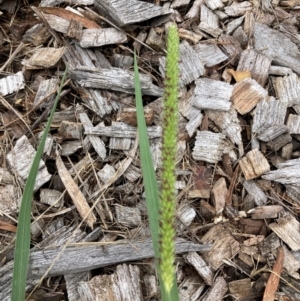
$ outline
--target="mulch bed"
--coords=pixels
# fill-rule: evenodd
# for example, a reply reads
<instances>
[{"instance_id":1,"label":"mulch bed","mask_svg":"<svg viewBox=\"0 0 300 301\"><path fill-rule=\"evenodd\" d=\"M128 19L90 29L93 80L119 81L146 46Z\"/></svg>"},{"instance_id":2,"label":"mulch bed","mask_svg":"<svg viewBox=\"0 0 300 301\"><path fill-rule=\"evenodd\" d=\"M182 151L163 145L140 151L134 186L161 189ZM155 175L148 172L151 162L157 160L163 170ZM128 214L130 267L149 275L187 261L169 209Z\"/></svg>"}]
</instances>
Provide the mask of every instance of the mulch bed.
<instances>
[{"instance_id":1,"label":"mulch bed","mask_svg":"<svg viewBox=\"0 0 300 301\"><path fill-rule=\"evenodd\" d=\"M180 84L177 180L177 237L176 241L177 279L181 300L300 300L299 270L300 266L300 226L298 214L300 207L300 102L299 1L245 1L241 2L214 0L139 1L135 0L45 0L41 1L0 1L0 204L0 300L10 300L14 244L20 200L37 145L53 104L63 71L68 65L68 74L47 141L35 188L32 210L32 243L27 290L33 300L160 300L148 223L136 129L133 66L133 51L137 52L145 112L154 164L159 180L161 133L161 117L167 29L172 22L177 24L180 37Z\"/></svg>"}]
</instances>

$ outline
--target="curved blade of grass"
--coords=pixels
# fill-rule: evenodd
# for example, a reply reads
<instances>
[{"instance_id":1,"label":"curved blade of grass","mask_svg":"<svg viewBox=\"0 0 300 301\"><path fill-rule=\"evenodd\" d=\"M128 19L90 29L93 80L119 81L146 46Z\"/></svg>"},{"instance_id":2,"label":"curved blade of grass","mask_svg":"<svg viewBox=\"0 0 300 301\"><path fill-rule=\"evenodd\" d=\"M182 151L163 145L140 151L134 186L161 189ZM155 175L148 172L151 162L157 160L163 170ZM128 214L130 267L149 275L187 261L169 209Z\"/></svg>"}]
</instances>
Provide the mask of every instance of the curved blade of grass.
<instances>
[{"instance_id":1,"label":"curved blade of grass","mask_svg":"<svg viewBox=\"0 0 300 301\"><path fill-rule=\"evenodd\" d=\"M145 189L146 198L150 229L152 237L152 240L154 251L157 271L160 283L162 284L161 273L160 273L158 261L160 257L159 248L159 191L151 154L144 113L143 107L141 90L138 69L136 55L134 52L134 78L137 115L138 132L139 140L141 162L142 168L142 172ZM173 285L170 292L166 291L163 285L160 285L162 297L162 301L179 301L176 279L174 277Z\"/></svg>"},{"instance_id":2,"label":"curved blade of grass","mask_svg":"<svg viewBox=\"0 0 300 301\"><path fill-rule=\"evenodd\" d=\"M146 199L148 211L149 221L155 255L155 259L159 259L159 243L158 245L159 237L158 222L159 212L159 192L152 158L150 148L149 140L146 125L143 107L141 90L138 69L137 63L136 54L134 54L134 71L136 104L137 112L137 118L138 130L140 153L143 179L145 188Z\"/></svg>"},{"instance_id":3,"label":"curved blade of grass","mask_svg":"<svg viewBox=\"0 0 300 301\"><path fill-rule=\"evenodd\" d=\"M30 170L28 178L26 182L20 208L17 231L16 240L14 259L11 300L16 301L24 301L28 266L30 250L30 245L31 203L33 195L34 187L41 157L42 155L47 135L50 129L51 122L56 108L65 79L67 72L67 67L62 78L60 85L50 116L45 129Z\"/></svg>"}]
</instances>

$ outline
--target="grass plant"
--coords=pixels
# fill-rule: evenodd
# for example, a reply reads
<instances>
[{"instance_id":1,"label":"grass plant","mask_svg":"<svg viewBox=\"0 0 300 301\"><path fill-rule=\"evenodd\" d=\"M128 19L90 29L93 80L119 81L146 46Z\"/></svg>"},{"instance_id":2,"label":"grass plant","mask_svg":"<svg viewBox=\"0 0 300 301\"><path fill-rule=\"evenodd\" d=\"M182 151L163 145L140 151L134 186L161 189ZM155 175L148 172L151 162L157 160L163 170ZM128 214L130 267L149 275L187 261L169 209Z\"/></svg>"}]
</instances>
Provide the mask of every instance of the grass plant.
<instances>
[{"instance_id":1,"label":"grass plant","mask_svg":"<svg viewBox=\"0 0 300 301\"><path fill-rule=\"evenodd\" d=\"M30 250L30 236L31 214L31 206L36 178L38 172L40 160L44 149L46 138L50 129L51 122L56 108L67 73L67 67L61 81L59 89L46 126L43 132L41 140L38 146L36 154L32 164L28 178L26 182L20 206L16 239L14 259L11 300L14 301L25 301L25 295L26 283Z\"/></svg>"},{"instance_id":2,"label":"grass plant","mask_svg":"<svg viewBox=\"0 0 300 301\"><path fill-rule=\"evenodd\" d=\"M143 108L142 97L136 55L134 58L136 103L140 152L149 219L156 262L158 276L160 283L161 293L163 301L179 301L178 291L175 276L175 249L174 245L175 231L174 225L175 217L175 201L176 197L175 192L175 161L177 144L177 110L179 73L178 69L179 51L179 40L176 26L172 25L168 31L167 46L166 73L164 96L162 151L162 172L160 177L162 185L159 192L156 176L152 159ZM51 122L58 102L67 72L66 68L52 110L40 142L25 185L23 196L21 201L16 239L12 285L11 301L24 301L30 250L30 242L31 204L33 196L34 186L47 135L50 129Z\"/></svg>"},{"instance_id":3,"label":"grass plant","mask_svg":"<svg viewBox=\"0 0 300 301\"><path fill-rule=\"evenodd\" d=\"M161 183L161 187L159 192L153 163L151 155L149 141L146 128L138 70L136 56L134 58L135 82L135 88L140 151L143 178L145 189L149 220L156 262L157 271L160 284L161 292L163 301L179 301L177 285L175 277L175 246L174 242L175 234L175 227L174 229L176 204L175 185L176 178L175 173L178 119L177 112L178 103L179 69L178 65L179 57L179 39L176 26L172 25L168 30L167 45L166 72L165 81L162 126L163 130L162 143L162 171L160 177Z\"/></svg>"}]
</instances>

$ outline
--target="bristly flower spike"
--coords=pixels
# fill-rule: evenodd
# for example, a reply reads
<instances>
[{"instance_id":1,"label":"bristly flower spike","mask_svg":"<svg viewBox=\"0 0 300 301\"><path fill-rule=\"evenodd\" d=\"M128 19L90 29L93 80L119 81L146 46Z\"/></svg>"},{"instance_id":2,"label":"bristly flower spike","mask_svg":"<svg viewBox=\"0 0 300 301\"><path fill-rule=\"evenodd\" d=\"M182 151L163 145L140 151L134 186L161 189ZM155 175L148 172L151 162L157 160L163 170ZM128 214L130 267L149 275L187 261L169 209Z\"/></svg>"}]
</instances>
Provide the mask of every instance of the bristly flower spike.
<instances>
[{"instance_id":1,"label":"bristly flower spike","mask_svg":"<svg viewBox=\"0 0 300 301\"><path fill-rule=\"evenodd\" d=\"M162 157L161 180L160 203L160 261L160 266L161 278L166 291L170 292L174 283L175 275L175 245L174 241L175 237L175 220L176 200L175 187L176 177L175 173L176 161L178 113L178 100L179 78L179 38L176 26L172 25L168 28L167 45L167 52L166 63L163 112L162 125L163 130L162 141Z\"/></svg>"}]
</instances>

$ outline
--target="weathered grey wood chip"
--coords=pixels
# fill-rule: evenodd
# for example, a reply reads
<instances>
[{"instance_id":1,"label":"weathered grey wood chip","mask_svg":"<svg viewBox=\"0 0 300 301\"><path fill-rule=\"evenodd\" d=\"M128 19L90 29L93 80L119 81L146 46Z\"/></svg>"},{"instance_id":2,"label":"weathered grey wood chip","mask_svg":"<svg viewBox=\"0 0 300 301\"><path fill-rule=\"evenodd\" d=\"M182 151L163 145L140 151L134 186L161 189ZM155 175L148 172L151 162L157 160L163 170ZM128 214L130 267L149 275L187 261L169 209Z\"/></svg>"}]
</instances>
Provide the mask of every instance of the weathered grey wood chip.
<instances>
[{"instance_id":1,"label":"weathered grey wood chip","mask_svg":"<svg viewBox=\"0 0 300 301\"><path fill-rule=\"evenodd\" d=\"M15 145L13 149L7 154L7 158L8 162L11 167L24 181L28 178L31 166L35 156L36 152L30 143L26 136L23 136L17 140ZM40 159L39 169L35 183L34 188L35 192L39 188L44 184L50 180L51 176L48 171L44 161Z\"/></svg>"},{"instance_id":2,"label":"weathered grey wood chip","mask_svg":"<svg viewBox=\"0 0 300 301\"><path fill-rule=\"evenodd\" d=\"M201 113L201 110L197 109L198 108L192 107L194 108L193 112L194 114L190 119L188 123L186 125L186 129L190 137L192 137L194 133L195 133L197 129L201 124L203 116Z\"/></svg>"},{"instance_id":3,"label":"weathered grey wood chip","mask_svg":"<svg viewBox=\"0 0 300 301\"><path fill-rule=\"evenodd\" d=\"M88 282L80 282L77 289L81 297L77 299L79 300L94 301L111 300L119 301L123 300L138 301L143 300L142 292L142 283L140 273L140 267L136 265L129 265L124 264L120 265L117 265L115 272L112 274L102 274L94 277Z\"/></svg>"},{"instance_id":4,"label":"weathered grey wood chip","mask_svg":"<svg viewBox=\"0 0 300 301\"><path fill-rule=\"evenodd\" d=\"M87 67L96 68L101 68L108 69L112 67L109 62L99 50L95 49L82 49L79 45L75 44L69 46L71 50L65 53L64 57L65 63L69 65L70 69L82 65ZM102 116L110 114L113 108L115 109L115 101L110 101L105 97L103 97L98 89L89 89L83 87L75 81L74 89L79 93L81 98L95 114ZM77 55L72 55L71 53L75 53Z\"/></svg>"},{"instance_id":5,"label":"weathered grey wood chip","mask_svg":"<svg viewBox=\"0 0 300 301\"><path fill-rule=\"evenodd\" d=\"M69 74L72 79L76 80L79 85L83 87L93 88L106 89L134 94L134 74L132 71L120 69L119 68L103 69L83 67L74 67L76 68L70 69ZM140 74L141 89L143 94L155 96L162 96L162 90L160 87L153 85L151 77L143 74Z\"/></svg>"},{"instance_id":6,"label":"weathered grey wood chip","mask_svg":"<svg viewBox=\"0 0 300 301\"><path fill-rule=\"evenodd\" d=\"M261 206L267 203L267 197L265 194L256 184L253 180L247 180L249 181L244 181L243 184L244 187L248 193L250 195L254 198L254 202L255 202L257 206Z\"/></svg>"},{"instance_id":7,"label":"weathered grey wood chip","mask_svg":"<svg viewBox=\"0 0 300 301\"><path fill-rule=\"evenodd\" d=\"M213 284L214 280L214 273L208 265L203 259L202 257L195 252L191 252L185 256L186 261L191 264L198 273L203 279L207 285L211 286Z\"/></svg>"},{"instance_id":8,"label":"weathered grey wood chip","mask_svg":"<svg viewBox=\"0 0 300 301\"><path fill-rule=\"evenodd\" d=\"M92 145L100 158L104 160L106 157L106 150L104 142L98 137L97 137L93 135L89 135L87 136ZM84 112L79 114L79 118L85 130L93 126L93 125L87 114Z\"/></svg>"},{"instance_id":9,"label":"weathered grey wood chip","mask_svg":"<svg viewBox=\"0 0 300 301\"><path fill-rule=\"evenodd\" d=\"M259 206L252 209L247 212L247 214L250 214L252 219L261 219L276 218L278 217L278 213L283 210L283 207L278 205L269 205L265 206Z\"/></svg>"},{"instance_id":10,"label":"weathered grey wood chip","mask_svg":"<svg viewBox=\"0 0 300 301\"><path fill-rule=\"evenodd\" d=\"M202 300L204 301L221 300L222 300L226 293L228 289L227 283L225 279L222 277L220 276L216 278L214 283L208 293L204 297Z\"/></svg>"},{"instance_id":11,"label":"weathered grey wood chip","mask_svg":"<svg viewBox=\"0 0 300 301\"><path fill-rule=\"evenodd\" d=\"M1 212L3 212L7 214L14 214L18 211L20 200L19 202L20 197L18 194L17 190L15 185L11 184L7 184L5 185L0 185L0 208Z\"/></svg>"},{"instance_id":12,"label":"weathered grey wood chip","mask_svg":"<svg viewBox=\"0 0 300 301\"><path fill-rule=\"evenodd\" d=\"M234 3L229 6L226 6L224 10L227 15L237 17L235 16L240 16L244 15L247 11L251 11L252 9L252 5L250 2L246 1L242 2L232 2Z\"/></svg>"},{"instance_id":13,"label":"weathered grey wood chip","mask_svg":"<svg viewBox=\"0 0 300 301\"><path fill-rule=\"evenodd\" d=\"M81 38L79 42L80 46L84 48L93 47L97 47L105 45L123 43L127 41L127 35L123 32L114 28L102 28L100 29L87 29L83 30Z\"/></svg>"},{"instance_id":14,"label":"weathered grey wood chip","mask_svg":"<svg viewBox=\"0 0 300 301\"><path fill-rule=\"evenodd\" d=\"M187 5L189 4L191 0L174 0L171 5L172 8L175 8Z\"/></svg>"},{"instance_id":15,"label":"weathered grey wood chip","mask_svg":"<svg viewBox=\"0 0 300 301\"><path fill-rule=\"evenodd\" d=\"M37 93L36 93L34 101L34 105L38 105L37 104L45 99L45 101L39 106L42 108L46 108L53 101L55 97L55 93L52 93L56 91L59 85L59 79L55 77L50 79L44 80L42 80L39 85ZM49 97L46 96L50 95Z\"/></svg>"},{"instance_id":16,"label":"weathered grey wood chip","mask_svg":"<svg viewBox=\"0 0 300 301\"><path fill-rule=\"evenodd\" d=\"M271 127L276 126L280 126L284 125L284 121L287 107L286 103L285 103L273 97L269 97L259 102L254 111L252 130L252 133L255 133L259 135L262 134Z\"/></svg>"},{"instance_id":17,"label":"weathered grey wood chip","mask_svg":"<svg viewBox=\"0 0 300 301\"><path fill-rule=\"evenodd\" d=\"M260 140L265 142L269 142L281 135L289 132L289 128L287 126L283 125L274 125L276 126L272 126L260 132L260 134L256 137Z\"/></svg>"},{"instance_id":18,"label":"weathered grey wood chip","mask_svg":"<svg viewBox=\"0 0 300 301\"><path fill-rule=\"evenodd\" d=\"M193 147L192 157L196 160L200 160L211 163L216 163L222 159L222 156L224 152L225 147L224 138L225 140L225 135L218 133L214 133L207 131L198 131L197 134L194 149Z\"/></svg>"},{"instance_id":19,"label":"weathered grey wood chip","mask_svg":"<svg viewBox=\"0 0 300 301\"><path fill-rule=\"evenodd\" d=\"M110 137L121 138L134 138L136 137L137 127L131 126L121 122L115 122L114 125L110 126L102 127L86 127L85 132L87 134L97 135ZM161 126L150 126L152 127L147 127L149 138L157 138L161 137L162 133L162 129Z\"/></svg>"},{"instance_id":20,"label":"weathered grey wood chip","mask_svg":"<svg viewBox=\"0 0 300 301\"><path fill-rule=\"evenodd\" d=\"M5 96L12 93L24 88L25 81L23 73L20 71L15 74L11 75L10 75L1 79L0 82L0 95Z\"/></svg>"},{"instance_id":21,"label":"weathered grey wood chip","mask_svg":"<svg viewBox=\"0 0 300 301\"><path fill-rule=\"evenodd\" d=\"M195 81L196 87L195 91L195 95L192 101L193 105L201 109L219 110L226 111L230 109L231 104L230 100L233 90L233 86L225 82L218 81L212 79L202 78Z\"/></svg>"},{"instance_id":22,"label":"weathered grey wood chip","mask_svg":"<svg viewBox=\"0 0 300 301\"><path fill-rule=\"evenodd\" d=\"M244 150L241 135L241 131L242 131L239 119L238 120L237 111L233 108L232 104L229 111L214 111L210 110L206 111L206 114L210 120L214 122L223 134L224 134L229 138L231 142L237 145L238 145L239 151L239 156L242 157L244 153Z\"/></svg>"},{"instance_id":23,"label":"weathered grey wood chip","mask_svg":"<svg viewBox=\"0 0 300 301\"><path fill-rule=\"evenodd\" d=\"M277 219L277 223L273 223L269 224L269 226L272 230L274 232L294 251L300 250L300 231L299 233L300 225L299 223L293 216L289 215L284 216L284 217Z\"/></svg>"},{"instance_id":24,"label":"weathered grey wood chip","mask_svg":"<svg viewBox=\"0 0 300 301\"><path fill-rule=\"evenodd\" d=\"M210 67L214 66L221 63L228 59L228 56L223 53L217 45L215 41L213 40L205 40L207 41L200 42L194 46L194 49L197 53L201 61L205 66Z\"/></svg>"},{"instance_id":25,"label":"weathered grey wood chip","mask_svg":"<svg viewBox=\"0 0 300 301\"><path fill-rule=\"evenodd\" d=\"M221 34L218 40L218 41L220 45L221 49L224 49L226 54L229 56L230 60L234 66L237 63L240 57L242 50L240 43L232 36L224 34Z\"/></svg>"},{"instance_id":26,"label":"weathered grey wood chip","mask_svg":"<svg viewBox=\"0 0 300 301\"><path fill-rule=\"evenodd\" d=\"M240 248L239 242L235 239L231 233L230 228L224 226L220 224L212 227L201 239L201 243L206 243L209 241L213 243L211 250L202 254L202 256L205 261L212 269L214 271L219 270L220 266L224 264L224 260L228 260L234 256L239 252ZM219 234L222 233L222 235ZM211 299L214 300L216 299Z\"/></svg>"},{"instance_id":27,"label":"weathered grey wood chip","mask_svg":"<svg viewBox=\"0 0 300 301\"><path fill-rule=\"evenodd\" d=\"M205 284L200 276L196 274L188 274L180 284L178 288L179 292L179 300L194 300L194 301L200 298L200 296L206 287L206 284Z\"/></svg>"},{"instance_id":28,"label":"weathered grey wood chip","mask_svg":"<svg viewBox=\"0 0 300 301\"><path fill-rule=\"evenodd\" d=\"M188 12L185 17L185 19L191 19L195 18L199 16L200 8L201 5L203 4L204 0L196 0L194 1L192 6Z\"/></svg>"},{"instance_id":29,"label":"weathered grey wood chip","mask_svg":"<svg viewBox=\"0 0 300 301\"><path fill-rule=\"evenodd\" d=\"M150 238L142 241L119 241L115 244L92 243L88 244L73 245L68 247L61 254L61 247L54 247L31 252L28 275L29 278L38 278L42 276L53 262L57 255L61 255L48 274L48 276L61 275L66 275L86 271L97 268L135 260L140 260L154 256L152 241ZM194 251L201 252L208 251L211 247L208 245L198 244L182 239L176 239L175 244L176 253L189 252Z\"/></svg>"},{"instance_id":30,"label":"weathered grey wood chip","mask_svg":"<svg viewBox=\"0 0 300 301\"><path fill-rule=\"evenodd\" d=\"M12 184L14 183L14 176L9 172L7 168L0 167L0 183L1 185Z\"/></svg>"},{"instance_id":31,"label":"weathered grey wood chip","mask_svg":"<svg viewBox=\"0 0 300 301\"><path fill-rule=\"evenodd\" d=\"M289 197L295 202L298 204L300 204L300 188L299 186L291 185L285 185L286 189L286 193L288 197Z\"/></svg>"},{"instance_id":32,"label":"weathered grey wood chip","mask_svg":"<svg viewBox=\"0 0 300 301\"><path fill-rule=\"evenodd\" d=\"M271 64L271 59L268 57L264 55L253 49L247 49L242 52L239 63L237 69L237 71L250 71L251 75L251 77L257 81L263 88L265 84L268 77L268 74L269 68Z\"/></svg>"},{"instance_id":33,"label":"weathered grey wood chip","mask_svg":"<svg viewBox=\"0 0 300 301\"><path fill-rule=\"evenodd\" d=\"M111 21L115 24L122 27L123 26L143 21L148 20L157 16L167 14L172 12L171 10L149 3L140 1L132 0L95 0L95 7L100 13Z\"/></svg>"},{"instance_id":34,"label":"weathered grey wood chip","mask_svg":"<svg viewBox=\"0 0 300 301\"><path fill-rule=\"evenodd\" d=\"M290 114L288 118L286 126L287 125L288 127L291 135L292 134L300 134L300 116L298 115Z\"/></svg>"},{"instance_id":35,"label":"weathered grey wood chip","mask_svg":"<svg viewBox=\"0 0 300 301\"><path fill-rule=\"evenodd\" d=\"M103 69L83 67L77 67L69 70L70 77L78 82L78 84L84 87L91 88L106 89L134 94L134 74L132 71L120 69L119 68ZM140 73L141 88L143 94L155 96L162 96L162 89L159 87L152 84L152 79L148 76Z\"/></svg>"},{"instance_id":36,"label":"weathered grey wood chip","mask_svg":"<svg viewBox=\"0 0 300 301\"><path fill-rule=\"evenodd\" d=\"M287 37L282 33L277 30L271 29L267 25L261 24L256 22L254 28L254 46L256 50L264 54L270 58L275 63L282 66L289 67L295 71L295 72L300 73L300 53L298 47Z\"/></svg>"},{"instance_id":37,"label":"weathered grey wood chip","mask_svg":"<svg viewBox=\"0 0 300 301\"><path fill-rule=\"evenodd\" d=\"M243 26L239 26L233 33L233 37L238 41L241 46L246 47L248 43L248 37L242 27Z\"/></svg>"},{"instance_id":38,"label":"weathered grey wood chip","mask_svg":"<svg viewBox=\"0 0 300 301\"><path fill-rule=\"evenodd\" d=\"M271 171L261 177L264 179L269 180L277 182L284 184L289 184L297 186L300 186L300 172L299 174L300 166L300 159L294 159L288 161L284 163L279 164L277 170Z\"/></svg>"},{"instance_id":39,"label":"weathered grey wood chip","mask_svg":"<svg viewBox=\"0 0 300 301\"><path fill-rule=\"evenodd\" d=\"M78 291L78 287L79 283L83 282L87 282L91 277L91 273L89 272L80 272L82 273L78 273L64 276L65 279L67 292L69 301L76 301L80 300L80 295Z\"/></svg>"},{"instance_id":40,"label":"weathered grey wood chip","mask_svg":"<svg viewBox=\"0 0 300 301\"><path fill-rule=\"evenodd\" d=\"M141 225L141 213L139 209L138 208L128 207L122 206L118 204L115 205L116 218L116 222L122 226L130 228L137 227L140 225Z\"/></svg>"},{"instance_id":41,"label":"weathered grey wood chip","mask_svg":"<svg viewBox=\"0 0 300 301\"><path fill-rule=\"evenodd\" d=\"M218 37L222 32L222 30L219 25L219 20L216 14L215 14L209 9L205 5L201 5L201 12L200 17L201 21L199 27L199 29L213 36L214 37Z\"/></svg>"},{"instance_id":42,"label":"weathered grey wood chip","mask_svg":"<svg viewBox=\"0 0 300 301\"><path fill-rule=\"evenodd\" d=\"M276 80L274 86L275 91L278 99L287 104L288 107L295 105L299 105L300 103L300 81L298 77L295 73L290 74L292 75L276 78Z\"/></svg>"},{"instance_id":43,"label":"weathered grey wood chip","mask_svg":"<svg viewBox=\"0 0 300 301\"><path fill-rule=\"evenodd\" d=\"M243 15L242 17L235 19L227 24L227 27L226 34L230 35L231 34L242 24L244 20L244 16Z\"/></svg>"},{"instance_id":44,"label":"weathered grey wood chip","mask_svg":"<svg viewBox=\"0 0 300 301\"><path fill-rule=\"evenodd\" d=\"M205 3L207 6L207 7L211 9L211 10L222 9L224 6L223 2L220 0L206 0Z\"/></svg>"},{"instance_id":45,"label":"weathered grey wood chip","mask_svg":"<svg viewBox=\"0 0 300 301\"><path fill-rule=\"evenodd\" d=\"M65 34L67 34L71 22L61 17L57 16L53 14L43 14L44 17L47 22L51 28L58 32Z\"/></svg>"}]
</instances>

